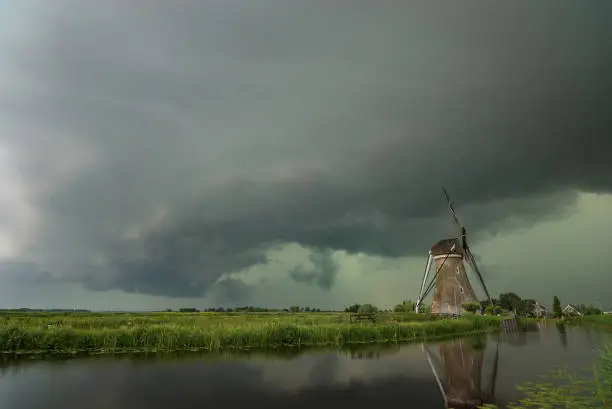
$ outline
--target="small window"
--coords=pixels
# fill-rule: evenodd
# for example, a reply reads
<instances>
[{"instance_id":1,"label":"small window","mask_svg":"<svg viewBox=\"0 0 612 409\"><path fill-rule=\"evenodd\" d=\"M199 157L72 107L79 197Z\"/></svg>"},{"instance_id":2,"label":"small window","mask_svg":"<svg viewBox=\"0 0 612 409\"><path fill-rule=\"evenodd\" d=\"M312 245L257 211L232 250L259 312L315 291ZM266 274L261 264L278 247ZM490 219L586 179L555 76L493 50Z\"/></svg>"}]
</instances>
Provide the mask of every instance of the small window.
<instances>
[{"instance_id":1,"label":"small window","mask_svg":"<svg viewBox=\"0 0 612 409\"><path fill-rule=\"evenodd\" d=\"M464 292L464 291L463 287L460 286L459 289L459 291L462 295Z\"/></svg>"}]
</instances>

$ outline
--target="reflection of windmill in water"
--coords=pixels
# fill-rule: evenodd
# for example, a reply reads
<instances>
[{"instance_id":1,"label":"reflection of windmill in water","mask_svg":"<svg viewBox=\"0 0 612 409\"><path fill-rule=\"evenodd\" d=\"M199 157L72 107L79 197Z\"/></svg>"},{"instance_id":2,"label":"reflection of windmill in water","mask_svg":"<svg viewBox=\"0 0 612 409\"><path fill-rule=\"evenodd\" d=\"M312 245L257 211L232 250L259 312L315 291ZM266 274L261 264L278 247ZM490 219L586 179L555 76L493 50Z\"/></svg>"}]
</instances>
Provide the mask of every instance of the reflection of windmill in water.
<instances>
[{"instance_id":1,"label":"reflection of windmill in water","mask_svg":"<svg viewBox=\"0 0 612 409\"><path fill-rule=\"evenodd\" d=\"M467 275L464 260L468 263L476 274L490 303L491 298L467 241L466 229L460 222L457 216L453 205L445 189L442 190L448 203L451 215L458 230L458 235L454 238L443 239L430 248L421 288L415 308L417 313L424 298L433 290L433 296L431 312L435 314L443 313L460 314L462 304L469 302L478 302L477 297ZM430 282L426 285L432 262L435 266L435 272Z\"/></svg>"},{"instance_id":2,"label":"reflection of windmill in water","mask_svg":"<svg viewBox=\"0 0 612 409\"><path fill-rule=\"evenodd\" d=\"M496 343L495 354L492 360L485 359L486 341L479 344L469 339L462 339L439 345L439 355L435 354L424 343L422 347L444 400L445 408L475 408L486 403L495 404L495 389L498 370L499 352L499 337ZM490 363L492 367L487 371L485 363Z\"/></svg>"}]
</instances>

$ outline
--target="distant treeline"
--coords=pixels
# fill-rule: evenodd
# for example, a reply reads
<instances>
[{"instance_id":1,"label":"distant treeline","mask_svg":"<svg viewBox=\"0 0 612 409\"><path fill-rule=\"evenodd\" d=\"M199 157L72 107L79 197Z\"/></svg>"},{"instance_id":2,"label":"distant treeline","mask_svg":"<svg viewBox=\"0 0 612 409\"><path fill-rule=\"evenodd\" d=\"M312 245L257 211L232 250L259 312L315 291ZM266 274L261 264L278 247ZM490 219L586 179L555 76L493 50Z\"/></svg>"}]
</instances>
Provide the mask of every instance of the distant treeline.
<instances>
[{"instance_id":1,"label":"distant treeline","mask_svg":"<svg viewBox=\"0 0 612 409\"><path fill-rule=\"evenodd\" d=\"M292 306L283 309L275 308L269 308L250 306L244 306L242 307L227 308L219 307L212 307L200 309L193 307L174 309L167 309L162 311L167 312L182 312L186 313L205 312L336 312L333 310L324 310L317 308L298 306ZM13 308L9 309L0 309L0 313L5 312L51 312L65 313L74 312L91 313L92 311L88 309L61 309L57 308L51 309L21 308ZM106 311L108 312L136 312L134 311L113 311ZM104 311L95 311L99 313Z\"/></svg>"},{"instance_id":2,"label":"distant treeline","mask_svg":"<svg viewBox=\"0 0 612 409\"><path fill-rule=\"evenodd\" d=\"M536 310L536 300L527 298L523 298L512 292L500 293L498 300L494 297L491 301L485 300L477 302L470 302L462 305L463 310L474 313L481 313L487 315L499 315L510 312L523 317L535 317L538 315ZM371 313L379 311L377 307L371 304L356 304L345 307L344 311L352 313ZM589 306L584 304L570 304L573 309L583 315L602 315L602 310L593 306ZM556 295L553 300L553 304L552 310L544 312L544 315L548 315L556 317L571 314L571 311L563 312L559 299ZM414 312L416 305L414 301L406 300L392 308L394 312ZM431 309L429 305L422 304L419 309L420 312L429 313Z\"/></svg>"},{"instance_id":3,"label":"distant treeline","mask_svg":"<svg viewBox=\"0 0 612 409\"><path fill-rule=\"evenodd\" d=\"M492 304L487 300L471 303L467 303L460 306L466 311L491 315L497 315L510 311L519 316L536 316L536 301L532 299L525 299L512 292L500 293L499 298L491 300ZM229 308L219 307L212 307L201 309L193 307L181 308L175 310L171 309L163 310L167 312L194 313L201 312L242 313L289 312L293 313L304 312L316 313L321 312L341 312L337 310L322 309L305 306L292 305L286 308L270 308L251 306L246 306ZM382 310L371 304L362 304L356 303L344 308L344 312L355 313L372 313L380 311L409 312L415 312L415 303L407 299L390 310ZM87 309L46 309L17 308L13 309L0 309L0 312L56 312L61 313L80 312L86 313L91 311ZM572 304L574 309L584 315L602 315L601 309L583 304ZM555 295L551 310L546 311L546 315L559 316L564 315L559 299ZM423 303L420 307L420 312L426 313L430 312L430 306Z\"/></svg>"},{"instance_id":4,"label":"distant treeline","mask_svg":"<svg viewBox=\"0 0 612 409\"><path fill-rule=\"evenodd\" d=\"M166 309L165 312L335 312L332 310L322 310L318 308L305 307L297 306L291 306L287 308L281 309L269 308L250 306L246 306L242 307L227 308L219 307L212 307L204 309L192 308L180 308L176 310L170 309Z\"/></svg>"}]
</instances>

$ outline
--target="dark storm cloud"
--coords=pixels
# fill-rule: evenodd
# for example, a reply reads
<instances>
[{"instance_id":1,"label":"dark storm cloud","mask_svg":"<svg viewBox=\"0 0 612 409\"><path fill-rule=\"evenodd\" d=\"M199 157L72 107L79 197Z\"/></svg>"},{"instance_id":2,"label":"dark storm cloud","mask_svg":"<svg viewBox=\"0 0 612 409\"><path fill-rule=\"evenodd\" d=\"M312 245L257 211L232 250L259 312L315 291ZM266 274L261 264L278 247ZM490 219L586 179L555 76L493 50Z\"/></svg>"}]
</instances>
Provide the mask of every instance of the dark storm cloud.
<instances>
[{"instance_id":1,"label":"dark storm cloud","mask_svg":"<svg viewBox=\"0 0 612 409\"><path fill-rule=\"evenodd\" d=\"M253 287L246 284L240 279L227 278L216 282L212 287L210 291L214 294L215 298L223 302L236 303L243 303L247 302L253 293Z\"/></svg>"},{"instance_id":2,"label":"dark storm cloud","mask_svg":"<svg viewBox=\"0 0 612 409\"><path fill-rule=\"evenodd\" d=\"M33 262L13 261L0 261L0 279L9 283L20 283L28 285L41 282L41 280L48 280L50 276L47 272L41 270L39 265Z\"/></svg>"},{"instance_id":3,"label":"dark storm cloud","mask_svg":"<svg viewBox=\"0 0 612 409\"><path fill-rule=\"evenodd\" d=\"M292 269L289 274L295 281L318 285L320 288L328 290L332 287L338 270L338 266L330 250L316 250L309 255L310 266L305 265L302 263Z\"/></svg>"},{"instance_id":4,"label":"dark storm cloud","mask_svg":"<svg viewBox=\"0 0 612 409\"><path fill-rule=\"evenodd\" d=\"M93 289L116 289L174 296L195 296L206 293L223 275L266 261L265 250L279 243L296 242L315 250L311 267L299 266L289 273L294 279L330 288L336 269L329 255L330 249L390 256L425 253L430 244L449 231L440 186L447 186L474 234L508 228L505 217L514 216L524 224L566 214L578 190L612 191L612 116L608 115L612 100L612 6L609 2L501 3L467 2L455 5L435 2L335 4L327 2L206 2L156 3L135 7L123 2L73 2L23 10L29 33L0 41L8 57L0 66L7 90L0 98L3 120L9 130L1 138L14 152L46 226L28 250L32 260L64 265L66 275ZM55 168L78 157L82 150L92 150L95 161L57 182L49 180ZM160 220L146 225L150 215L159 207L167 210ZM126 238L125 229L144 225L141 234ZM83 269L98 253L106 262ZM70 153L73 143L81 150Z\"/></svg>"}]
</instances>

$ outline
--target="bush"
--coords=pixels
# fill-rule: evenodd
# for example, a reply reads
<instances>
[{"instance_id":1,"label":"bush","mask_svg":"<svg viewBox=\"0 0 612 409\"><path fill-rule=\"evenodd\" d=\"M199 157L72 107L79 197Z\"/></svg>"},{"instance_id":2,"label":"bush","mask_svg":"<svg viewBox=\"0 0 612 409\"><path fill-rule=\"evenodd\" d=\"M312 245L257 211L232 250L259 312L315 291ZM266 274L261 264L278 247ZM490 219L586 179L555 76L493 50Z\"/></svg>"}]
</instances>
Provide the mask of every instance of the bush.
<instances>
[{"instance_id":1,"label":"bush","mask_svg":"<svg viewBox=\"0 0 612 409\"><path fill-rule=\"evenodd\" d=\"M378 308L374 306L371 304L362 304L364 305L360 305L358 309L358 313L374 313L378 311Z\"/></svg>"},{"instance_id":2,"label":"bush","mask_svg":"<svg viewBox=\"0 0 612 409\"><path fill-rule=\"evenodd\" d=\"M415 310L415 303L411 301L403 301L402 303L395 306L394 308L394 312L414 312Z\"/></svg>"},{"instance_id":3,"label":"bush","mask_svg":"<svg viewBox=\"0 0 612 409\"><path fill-rule=\"evenodd\" d=\"M481 307L480 303L478 302L467 302L462 305L462 307L463 309L468 312L473 313L480 311Z\"/></svg>"}]
</instances>

